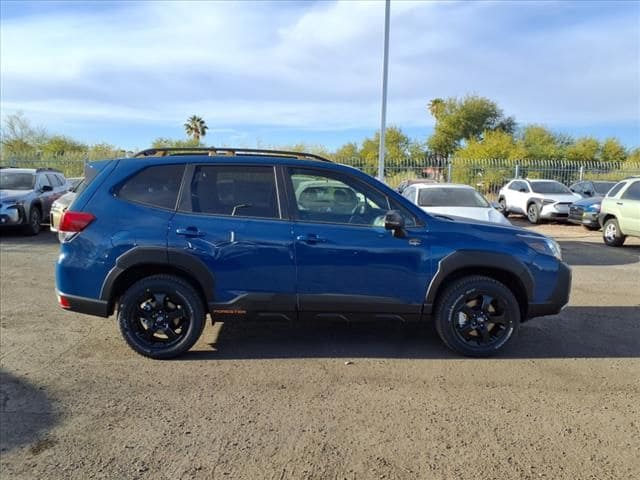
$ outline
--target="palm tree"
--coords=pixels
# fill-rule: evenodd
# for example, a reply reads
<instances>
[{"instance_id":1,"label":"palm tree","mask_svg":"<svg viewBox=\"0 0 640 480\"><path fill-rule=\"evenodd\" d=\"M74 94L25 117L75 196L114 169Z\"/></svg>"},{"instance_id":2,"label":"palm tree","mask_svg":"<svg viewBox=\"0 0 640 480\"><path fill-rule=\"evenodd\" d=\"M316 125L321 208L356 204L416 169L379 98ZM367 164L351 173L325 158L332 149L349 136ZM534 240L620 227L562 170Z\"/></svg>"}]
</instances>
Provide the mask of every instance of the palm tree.
<instances>
[{"instance_id":1,"label":"palm tree","mask_svg":"<svg viewBox=\"0 0 640 480\"><path fill-rule=\"evenodd\" d=\"M441 115L444 108L445 103L442 98L435 98L430 101L428 105L428 110L435 119L437 123Z\"/></svg>"},{"instance_id":2,"label":"palm tree","mask_svg":"<svg viewBox=\"0 0 640 480\"><path fill-rule=\"evenodd\" d=\"M205 136L208 129L208 127L203 119L198 116L194 115L189 117L187 121L184 125L185 131L188 136L193 138L195 141L200 142L200 138Z\"/></svg>"}]
</instances>

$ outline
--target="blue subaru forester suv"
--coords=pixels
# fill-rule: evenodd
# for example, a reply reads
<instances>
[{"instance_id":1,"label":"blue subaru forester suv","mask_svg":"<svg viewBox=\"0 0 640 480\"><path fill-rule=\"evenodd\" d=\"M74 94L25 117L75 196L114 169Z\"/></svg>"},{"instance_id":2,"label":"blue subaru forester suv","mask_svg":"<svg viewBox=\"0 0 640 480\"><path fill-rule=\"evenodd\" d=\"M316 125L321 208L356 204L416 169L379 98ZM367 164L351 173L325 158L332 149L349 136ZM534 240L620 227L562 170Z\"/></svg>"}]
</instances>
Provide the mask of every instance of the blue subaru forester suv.
<instances>
[{"instance_id":1,"label":"blue subaru forester suv","mask_svg":"<svg viewBox=\"0 0 640 480\"><path fill-rule=\"evenodd\" d=\"M427 214L379 181L357 170L313 155L294 152L211 148L207 149L154 149L141 152L134 157L91 164L86 174L87 184L60 221L61 248L56 271L57 293L61 308L107 318L116 311L123 338L137 353L154 358L172 358L190 349L202 334L207 313L214 322L249 318L296 321L319 320L433 321L445 345L466 356L488 356L502 349L516 334L522 320L557 313L568 303L572 275L555 240L523 229Z\"/></svg>"}]
</instances>

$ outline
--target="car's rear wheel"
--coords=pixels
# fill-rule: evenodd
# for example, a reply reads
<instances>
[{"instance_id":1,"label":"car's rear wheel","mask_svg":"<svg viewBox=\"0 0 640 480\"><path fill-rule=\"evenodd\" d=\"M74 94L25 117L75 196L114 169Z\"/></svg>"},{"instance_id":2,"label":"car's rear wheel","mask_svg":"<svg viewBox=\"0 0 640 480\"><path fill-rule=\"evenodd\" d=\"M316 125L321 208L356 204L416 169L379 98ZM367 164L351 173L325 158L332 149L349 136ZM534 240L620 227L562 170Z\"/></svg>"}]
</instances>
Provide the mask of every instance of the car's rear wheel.
<instances>
[{"instance_id":1,"label":"car's rear wheel","mask_svg":"<svg viewBox=\"0 0 640 480\"><path fill-rule=\"evenodd\" d=\"M605 223L603 227L603 238L605 245L617 247L622 246L626 238L626 236L621 233L617 219L613 218L609 218Z\"/></svg>"},{"instance_id":2,"label":"car's rear wheel","mask_svg":"<svg viewBox=\"0 0 640 480\"><path fill-rule=\"evenodd\" d=\"M40 232L41 228L42 216L39 208L33 205L30 209L29 215L28 222L24 230L30 235L36 235Z\"/></svg>"},{"instance_id":3,"label":"car's rear wheel","mask_svg":"<svg viewBox=\"0 0 640 480\"><path fill-rule=\"evenodd\" d=\"M463 355L475 357L491 356L501 350L517 333L520 323L520 308L515 296L508 287L494 279L482 276L469 276L457 280L447 287L437 302L435 317L436 330L443 341L449 348Z\"/></svg>"},{"instance_id":4,"label":"car's rear wheel","mask_svg":"<svg viewBox=\"0 0 640 480\"><path fill-rule=\"evenodd\" d=\"M157 359L166 359L175 357L189 350L196 342L202 333L205 322L205 313L202 300L193 287L180 278L169 275L155 275L140 280L132 285L120 299L118 313L119 327L124 338L131 348L141 355Z\"/></svg>"},{"instance_id":5,"label":"car's rear wheel","mask_svg":"<svg viewBox=\"0 0 640 480\"><path fill-rule=\"evenodd\" d=\"M528 205L527 210L527 217L530 223L534 224L538 224L540 221L540 210L539 206L535 203L532 203Z\"/></svg>"}]
</instances>

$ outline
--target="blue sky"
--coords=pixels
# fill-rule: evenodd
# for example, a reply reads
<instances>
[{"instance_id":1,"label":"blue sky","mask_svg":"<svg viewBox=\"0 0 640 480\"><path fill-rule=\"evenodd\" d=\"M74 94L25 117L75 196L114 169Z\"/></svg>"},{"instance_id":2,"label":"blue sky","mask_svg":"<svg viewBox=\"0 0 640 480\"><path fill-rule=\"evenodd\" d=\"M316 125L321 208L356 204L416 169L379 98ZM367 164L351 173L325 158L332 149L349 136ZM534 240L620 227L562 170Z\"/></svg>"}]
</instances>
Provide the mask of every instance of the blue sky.
<instances>
[{"instance_id":1,"label":"blue sky","mask_svg":"<svg viewBox=\"0 0 640 480\"><path fill-rule=\"evenodd\" d=\"M205 140L210 144L254 147L297 143L324 144L331 148L372 135L379 125L382 37L384 6L382 1L362 2L149 2L17 2L1 0L0 69L2 116L21 111L36 124L90 143L105 141L129 149L144 148L156 137L184 138L183 123L192 114L202 115L211 129ZM508 115L514 115L520 124L537 123L576 136L617 137L630 147L640 146L640 2L602 2L426 2L392 1L388 109L388 123L400 126L415 139L426 139L434 125L425 108L429 99L476 93L496 100Z\"/></svg>"}]
</instances>

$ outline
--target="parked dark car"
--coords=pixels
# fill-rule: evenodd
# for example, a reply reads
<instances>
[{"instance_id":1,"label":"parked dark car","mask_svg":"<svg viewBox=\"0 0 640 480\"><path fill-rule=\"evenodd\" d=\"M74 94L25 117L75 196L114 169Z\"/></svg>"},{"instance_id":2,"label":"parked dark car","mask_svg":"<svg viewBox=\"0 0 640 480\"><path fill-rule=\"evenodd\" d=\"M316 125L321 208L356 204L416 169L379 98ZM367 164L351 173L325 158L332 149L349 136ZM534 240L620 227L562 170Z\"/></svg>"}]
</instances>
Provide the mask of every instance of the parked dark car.
<instances>
[{"instance_id":1,"label":"parked dark car","mask_svg":"<svg viewBox=\"0 0 640 480\"><path fill-rule=\"evenodd\" d=\"M581 225L590 230L598 230L600 226L598 218L600 213L601 205L602 200L606 194L617 182L599 181L581 181L570 186L571 191L584 197L583 199L575 202L570 206L569 211L568 221L572 223Z\"/></svg>"},{"instance_id":2,"label":"parked dark car","mask_svg":"<svg viewBox=\"0 0 640 480\"><path fill-rule=\"evenodd\" d=\"M22 227L28 234L35 235L40 231L42 222L48 220L52 203L69 190L69 183L61 172L48 168L33 169L19 168L1 168L0 173L0 227L6 228L11 227Z\"/></svg>"},{"instance_id":3,"label":"parked dark car","mask_svg":"<svg viewBox=\"0 0 640 480\"><path fill-rule=\"evenodd\" d=\"M235 321L249 318L295 322L344 320L421 321L432 319L443 342L454 351L469 356L487 356L502 350L517 333L522 320L558 313L569 300L571 269L562 261L559 243L541 234L512 226L430 215L381 182L359 170L300 152L210 148L201 150L151 149L130 158L94 163L86 185L60 220L61 248L56 269L56 290L61 308L107 318L116 311L122 337L134 351L152 358L172 358L189 350L202 333L207 313L213 321Z\"/></svg>"}]
</instances>

